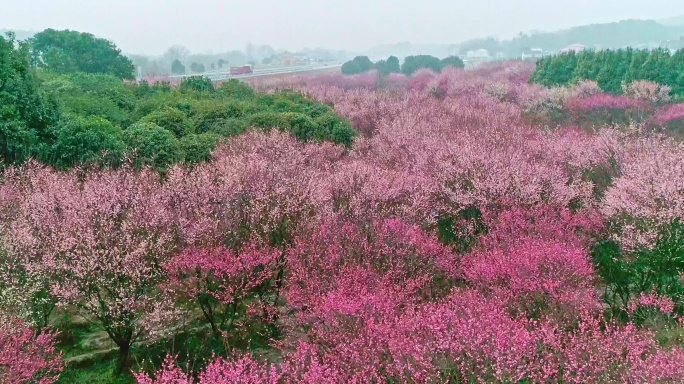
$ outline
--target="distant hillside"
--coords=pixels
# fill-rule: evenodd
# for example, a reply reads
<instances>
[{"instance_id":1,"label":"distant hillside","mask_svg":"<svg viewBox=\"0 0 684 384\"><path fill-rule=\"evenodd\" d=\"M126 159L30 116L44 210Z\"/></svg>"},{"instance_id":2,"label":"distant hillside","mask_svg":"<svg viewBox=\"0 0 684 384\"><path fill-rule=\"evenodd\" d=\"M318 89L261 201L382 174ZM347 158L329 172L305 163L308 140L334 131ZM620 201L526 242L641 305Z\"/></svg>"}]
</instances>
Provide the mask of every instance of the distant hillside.
<instances>
[{"instance_id":1,"label":"distant hillside","mask_svg":"<svg viewBox=\"0 0 684 384\"><path fill-rule=\"evenodd\" d=\"M602 48L618 48L626 46L633 46L641 44L656 43L666 40L677 39L684 34L684 28L680 27L663 25L653 20L626 20L620 22L582 26L552 33L543 33L533 34L528 36L524 35L511 41L511 45L520 47L529 46L537 46L549 50L559 50L571 44L577 43L589 46L598 46Z\"/></svg>"},{"instance_id":2,"label":"distant hillside","mask_svg":"<svg viewBox=\"0 0 684 384\"><path fill-rule=\"evenodd\" d=\"M669 18L658 20L659 23L666 26L684 26L684 15L680 16L672 17Z\"/></svg>"},{"instance_id":3,"label":"distant hillside","mask_svg":"<svg viewBox=\"0 0 684 384\"><path fill-rule=\"evenodd\" d=\"M7 32L11 31L15 33L17 39L20 40L24 40L32 37L39 32L33 31L13 30L4 29L0 29L0 35L4 37Z\"/></svg>"},{"instance_id":4,"label":"distant hillside","mask_svg":"<svg viewBox=\"0 0 684 384\"><path fill-rule=\"evenodd\" d=\"M532 48L541 48L546 51L557 51L571 44L579 44L600 49L619 48L629 46L635 47L642 46L657 46L664 41L673 40L679 40L684 34L684 25L665 25L653 20L626 20L618 22L587 25L554 32L539 32L521 35L510 40L501 41L493 38L469 40L461 44L461 53L480 48L485 48L491 52L496 51L504 52L510 55L516 55L525 50Z\"/></svg>"}]
</instances>

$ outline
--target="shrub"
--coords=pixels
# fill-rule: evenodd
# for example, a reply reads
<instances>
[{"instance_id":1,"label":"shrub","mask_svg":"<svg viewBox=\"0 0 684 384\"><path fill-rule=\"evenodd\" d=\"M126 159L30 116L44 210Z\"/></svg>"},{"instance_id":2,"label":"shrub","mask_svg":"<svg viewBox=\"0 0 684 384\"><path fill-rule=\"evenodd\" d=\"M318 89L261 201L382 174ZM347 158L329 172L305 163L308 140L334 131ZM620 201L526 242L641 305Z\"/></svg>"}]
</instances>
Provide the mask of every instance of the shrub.
<instances>
[{"instance_id":1,"label":"shrub","mask_svg":"<svg viewBox=\"0 0 684 384\"><path fill-rule=\"evenodd\" d=\"M208 161L211 159L211 154L220 138L221 137L213 133L206 133L202 134L194 134L188 135L180 139L180 147L185 156L185 162L193 164Z\"/></svg>"},{"instance_id":2,"label":"shrub","mask_svg":"<svg viewBox=\"0 0 684 384\"><path fill-rule=\"evenodd\" d=\"M303 142L312 141L317 135L317 131L319 131L319 125L310 117L302 113L286 112L281 115L282 120L287 123L286 124L287 129L299 140Z\"/></svg>"},{"instance_id":3,"label":"shrub","mask_svg":"<svg viewBox=\"0 0 684 384\"><path fill-rule=\"evenodd\" d=\"M264 130L269 130L276 127L284 130L288 129L287 122L282 114L275 112L260 112L262 113L257 113L251 116L248 121L250 126Z\"/></svg>"},{"instance_id":4,"label":"shrub","mask_svg":"<svg viewBox=\"0 0 684 384\"><path fill-rule=\"evenodd\" d=\"M196 92L205 93L213 93L215 90L214 86L210 78L199 76L192 76L183 79L178 89L183 93L192 91Z\"/></svg>"},{"instance_id":5,"label":"shrub","mask_svg":"<svg viewBox=\"0 0 684 384\"><path fill-rule=\"evenodd\" d=\"M244 108L241 104L234 102L227 103L208 103L201 106L201 109L199 109L193 119L194 120L197 133L205 133L211 131L215 125L220 125L226 120L240 118L244 115Z\"/></svg>"},{"instance_id":6,"label":"shrub","mask_svg":"<svg viewBox=\"0 0 684 384\"><path fill-rule=\"evenodd\" d=\"M317 117L315 121L318 126L318 130L313 135L314 140L322 141L327 140L339 144L341 144L348 148L351 147L353 140L358 135L356 131L346 119L333 113L326 113Z\"/></svg>"},{"instance_id":7,"label":"shrub","mask_svg":"<svg viewBox=\"0 0 684 384\"><path fill-rule=\"evenodd\" d=\"M176 108L168 107L164 107L161 109L153 112L144 117L139 121L142 123L153 123L171 132L179 138L184 136L192 132L192 124L185 114Z\"/></svg>"},{"instance_id":8,"label":"shrub","mask_svg":"<svg viewBox=\"0 0 684 384\"><path fill-rule=\"evenodd\" d=\"M123 134L124 140L133 157L136 167L153 166L159 169L164 169L173 164L182 161L185 157L178 139L169 131L153 123L137 123L126 129Z\"/></svg>"},{"instance_id":9,"label":"shrub","mask_svg":"<svg viewBox=\"0 0 684 384\"><path fill-rule=\"evenodd\" d=\"M245 132L250 125L247 119L223 119L213 123L209 128L209 133L213 133L221 137L227 137L232 136L239 135Z\"/></svg>"},{"instance_id":10,"label":"shrub","mask_svg":"<svg viewBox=\"0 0 684 384\"><path fill-rule=\"evenodd\" d=\"M124 142L120 130L105 119L97 117L74 117L60 124L56 131L56 140L52 147L50 156L43 159L51 162L61 168L68 168L78 164L114 165L120 162L125 149Z\"/></svg>"},{"instance_id":11,"label":"shrub","mask_svg":"<svg viewBox=\"0 0 684 384\"><path fill-rule=\"evenodd\" d=\"M231 80L222 83L218 89L218 92L221 97L230 98L238 100L249 100L253 99L256 95L256 93L248 84L243 82L236 79L229 79Z\"/></svg>"}]
</instances>

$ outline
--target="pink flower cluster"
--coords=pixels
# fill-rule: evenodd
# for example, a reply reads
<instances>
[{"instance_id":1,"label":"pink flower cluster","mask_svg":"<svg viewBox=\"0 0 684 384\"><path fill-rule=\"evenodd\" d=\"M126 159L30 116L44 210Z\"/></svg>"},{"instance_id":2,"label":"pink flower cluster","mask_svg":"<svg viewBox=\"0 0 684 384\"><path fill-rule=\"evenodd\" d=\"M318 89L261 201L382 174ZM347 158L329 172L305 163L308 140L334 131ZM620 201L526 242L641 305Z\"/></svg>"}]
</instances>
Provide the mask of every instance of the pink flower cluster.
<instances>
[{"instance_id":1,"label":"pink flower cluster","mask_svg":"<svg viewBox=\"0 0 684 384\"><path fill-rule=\"evenodd\" d=\"M624 95L595 94L586 97L569 99L566 102L566 106L569 110L574 112L583 111L588 111L600 109L616 110L633 109L643 109L646 107L646 103L642 100L631 98Z\"/></svg>"},{"instance_id":2,"label":"pink flower cluster","mask_svg":"<svg viewBox=\"0 0 684 384\"><path fill-rule=\"evenodd\" d=\"M10 318L0 315L0 382L10 384L20 384L29 383L50 384L56 381L62 369L61 354L55 350L55 334L48 331L38 333L30 328L27 323L15 318Z\"/></svg>"},{"instance_id":3,"label":"pink flower cluster","mask_svg":"<svg viewBox=\"0 0 684 384\"><path fill-rule=\"evenodd\" d=\"M654 117L654 121L657 125L664 126L670 123L675 122L683 118L684 118L684 103L679 103L677 104L670 105L660 108L656 113Z\"/></svg>"},{"instance_id":4,"label":"pink flower cluster","mask_svg":"<svg viewBox=\"0 0 684 384\"><path fill-rule=\"evenodd\" d=\"M661 312L667 315L672 315L674 312L675 302L670 298L665 296L661 296L655 293L647 294L642 294L638 297L632 300L627 308L630 313L634 313L639 309L643 307L648 307L656 309Z\"/></svg>"},{"instance_id":5,"label":"pink flower cluster","mask_svg":"<svg viewBox=\"0 0 684 384\"><path fill-rule=\"evenodd\" d=\"M641 80L642 81L635 81L629 84L623 84L623 92L628 96L633 98L647 101L654 104L659 104L667 102L670 100L670 94L671 88L667 86L658 84L654 82Z\"/></svg>"}]
</instances>

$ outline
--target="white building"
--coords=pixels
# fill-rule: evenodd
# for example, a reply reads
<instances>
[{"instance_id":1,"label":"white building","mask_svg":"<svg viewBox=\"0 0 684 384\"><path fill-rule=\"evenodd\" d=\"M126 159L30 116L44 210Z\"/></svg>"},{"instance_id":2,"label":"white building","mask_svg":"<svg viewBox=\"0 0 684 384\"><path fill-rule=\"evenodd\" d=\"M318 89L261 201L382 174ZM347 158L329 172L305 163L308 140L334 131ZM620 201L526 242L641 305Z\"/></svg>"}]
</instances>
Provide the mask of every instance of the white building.
<instances>
[{"instance_id":1,"label":"white building","mask_svg":"<svg viewBox=\"0 0 684 384\"><path fill-rule=\"evenodd\" d=\"M539 48L533 48L528 51L523 52L522 55L522 60L535 60L535 61L540 59L544 56L544 52L543 49Z\"/></svg>"}]
</instances>

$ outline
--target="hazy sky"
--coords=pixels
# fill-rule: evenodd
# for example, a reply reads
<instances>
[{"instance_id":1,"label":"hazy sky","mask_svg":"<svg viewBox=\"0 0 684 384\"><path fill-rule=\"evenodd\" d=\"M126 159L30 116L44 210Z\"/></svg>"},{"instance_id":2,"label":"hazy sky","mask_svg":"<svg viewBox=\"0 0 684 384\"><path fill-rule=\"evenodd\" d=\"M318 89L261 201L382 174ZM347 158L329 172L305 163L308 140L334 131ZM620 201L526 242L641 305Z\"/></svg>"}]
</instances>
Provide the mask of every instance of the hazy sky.
<instances>
[{"instance_id":1,"label":"hazy sky","mask_svg":"<svg viewBox=\"0 0 684 384\"><path fill-rule=\"evenodd\" d=\"M49 27L85 31L113 40L125 53L160 53L174 43L185 45L194 52L220 51L243 48L247 42L272 45L276 48L300 49L304 47L322 47L362 51L376 44L410 41L416 43L454 43L474 37L489 36L509 37L522 31L539 30L553 30L591 23L615 21L631 18L656 19L684 14L684 0L239 0L0 0L0 29L41 30Z\"/></svg>"}]
</instances>

